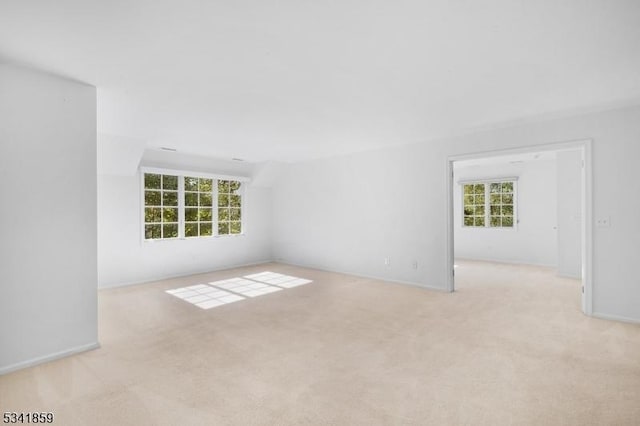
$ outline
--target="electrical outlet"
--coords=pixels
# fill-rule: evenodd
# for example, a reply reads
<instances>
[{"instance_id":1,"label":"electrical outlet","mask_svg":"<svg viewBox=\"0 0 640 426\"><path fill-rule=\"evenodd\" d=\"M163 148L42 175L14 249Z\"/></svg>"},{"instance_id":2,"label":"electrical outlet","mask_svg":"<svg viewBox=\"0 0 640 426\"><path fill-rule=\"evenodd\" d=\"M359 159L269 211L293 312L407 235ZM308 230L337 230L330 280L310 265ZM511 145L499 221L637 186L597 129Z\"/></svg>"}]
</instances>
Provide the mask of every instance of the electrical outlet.
<instances>
[{"instance_id":1,"label":"electrical outlet","mask_svg":"<svg viewBox=\"0 0 640 426\"><path fill-rule=\"evenodd\" d=\"M611 226L610 223L610 217L608 216L604 217L601 217L596 219L596 226L599 228L608 228Z\"/></svg>"},{"instance_id":2,"label":"electrical outlet","mask_svg":"<svg viewBox=\"0 0 640 426\"><path fill-rule=\"evenodd\" d=\"M385 257L384 260L385 267L386 266L390 266L390 259L389 257Z\"/></svg>"}]
</instances>

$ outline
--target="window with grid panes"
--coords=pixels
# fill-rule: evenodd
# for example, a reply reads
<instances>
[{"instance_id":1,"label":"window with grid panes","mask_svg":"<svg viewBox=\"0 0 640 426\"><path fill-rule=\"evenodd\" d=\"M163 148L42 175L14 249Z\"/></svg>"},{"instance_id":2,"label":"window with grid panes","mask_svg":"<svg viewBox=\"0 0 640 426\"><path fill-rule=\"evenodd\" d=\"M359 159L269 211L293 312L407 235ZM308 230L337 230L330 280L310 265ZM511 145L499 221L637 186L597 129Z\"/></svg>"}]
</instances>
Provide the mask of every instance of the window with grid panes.
<instances>
[{"instance_id":1,"label":"window with grid panes","mask_svg":"<svg viewBox=\"0 0 640 426\"><path fill-rule=\"evenodd\" d=\"M144 174L144 231L145 239L164 239L177 238L179 234L178 176L158 174Z\"/></svg>"},{"instance_id":2,"label":"window with grid panes","mask_svg":"<svg viewBox=\"0 0 640 426\"><path fill-rule=\"evenodd\" d=\"M489 188L490 193L489 198L489 222L491 227L513 227L514 221L514 182L491 182Z\"/></svg>"},{"instance_id":3,"label":"window with grid panes","mask_svg":"<svg viewBox=\"0 0 640 426\"><path fill-rule=\"evenodd\" d=\"M463 226L470 227L513 228L516 222L515 217L515 181L490 181L481 183L467 183L463 184Z\"/></svg>"},{"instance_id":4,"label":"window with grid panes","mask_svg":"<svg viewBox=\"0 0 640 426\"><path fill-rule=\"evenodd\" d=\"M218 180L218 235L242 234L242 196L240 192L242 182L230 180Z\"/></svg>"},{"instance_id":5,"label":"window with grid panes","mask_svg":"<svg viewBox=\"0 0 640 426\"><path fill-rule=\"evenodd\" d=\"M482 182L477 184L464 184L464 226L475 227L484 227L486 222L485 213L486 212L485 205L485 186Z\"/></svg>"},{"instance_id":6,"label":"window with grid panes","mask_svg":"<svg viewBox=\"0 0 640 426\"><path fill-rule=\"evenodd\" d=\"M184 176L184 203L185 237L211 236L213 232L213 179Z\"/></svg>"}]
</instances>

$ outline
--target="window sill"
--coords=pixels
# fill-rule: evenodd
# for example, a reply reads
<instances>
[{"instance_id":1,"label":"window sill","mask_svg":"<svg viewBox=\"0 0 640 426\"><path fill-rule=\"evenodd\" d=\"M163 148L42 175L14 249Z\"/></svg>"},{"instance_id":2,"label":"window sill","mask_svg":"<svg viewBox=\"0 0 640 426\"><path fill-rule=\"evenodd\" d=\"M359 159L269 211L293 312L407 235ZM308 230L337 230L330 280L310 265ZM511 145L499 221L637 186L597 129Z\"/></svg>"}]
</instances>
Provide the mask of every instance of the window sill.
<instances>
[{"instance_id":1,"label":"window sill","mask_svg":"<svg viewBox=\"0 0 640 426\"><path fill-rule=\"evenodd\" d=\"M217 239L221 239L243 237L247 234L242 233L240 234L218 235L195 237L183 237L179 238L159 239L142 239L143 243L153 243L173 241L200 241Z\"/></svg>"}]
</instances>

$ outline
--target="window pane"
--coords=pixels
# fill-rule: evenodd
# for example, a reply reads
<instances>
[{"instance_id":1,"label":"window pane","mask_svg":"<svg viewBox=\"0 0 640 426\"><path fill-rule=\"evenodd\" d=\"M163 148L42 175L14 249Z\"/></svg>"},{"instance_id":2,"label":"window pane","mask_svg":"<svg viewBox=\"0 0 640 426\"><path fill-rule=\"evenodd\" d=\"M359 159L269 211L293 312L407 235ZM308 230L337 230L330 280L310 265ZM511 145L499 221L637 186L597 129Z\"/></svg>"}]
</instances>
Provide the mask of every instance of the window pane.
<instances>
[{"instance_id":1,"label":"window pane","mask_svg":"<svg viewBox=\"0 0 640 426\"><path fill-rule=\"evenodd\" d=\"M513 227L513 217L511 216L504 216L502 219L502 225L505 227Z\"/></svg>"},{"instance_id":2,"label":"window pane","mask_svg":"<svg viewBox=\"0 0 640 426\"><path fill-rule=\"evenodd\" d=\"M241 232L241 222L232 222L230 226L230 233L233 234L240 234Z\"/></svg>"},{"instance_id":3,"label":"window pane","mask_svg":"<svg viewBox=\"0 0 640 426\"><path fill-rule=\"evenodd\" d=\"M472 206L465 206L464 209L464 215L467 216L472 216L474 213L474 207Z\"/></svg>"},{"instance_id":4,"label":"window pane","mask_svg":"<svg viewBox=\"0 0 640 426\"><path fill-rule=\"evenodd\" d=\"M164 208L163 211L163 221L166 222L177 222L178 220L178 209L176 208Z\"/></svg>"},{"instance_id":5,"label":"window pane","mask_svg":"<svg viewBox=\"0 0 640 426\"><path fill-rule=\"evenodd\" d=\"M161 238L161 225L145 225L145 239L157 239Z\"/></svg>"},{"instance_id":6,"label":"window pane","mask_svg":"<svg viewBox=\"0 0 640 426\"><path fill-rule=\"evenodd\" d=\"M476 226L485 226L485 219L484 217L480 217L476 216L474 220L475 227Z\"/></svg>"},{"instance_id":7,"label":"window pane","mask_svg":"<svg viewBox=\"0 0 640 426\"><path fill-rule=\"evenodd\" d=\"M500 227L501 223L501 218L497 216L492 216L490 220L490 226L493 227Z\"/></svg>"},{"instance_id":8,"label":"window pane","mask_svg":"<svg viewBox=\"0 0 640 426\"><path fill-rule=\"evenodd\" d=\"M221 193L229 193L230 186L229 181L225 181L222 180L218 181L218 192Z\"/></svg>"},{"instance_id":9,"label":"window pane","mask_svg":"<svg viewBox=\"0 0 640 426\"><path fill-rule=\"evenodd\" d=\"M233 207L240 207L241 205L241 196L239 195L231 195L230 198L230 205Z\"/></svg>"},{"instance_id":10,"label":"window pane","mask_svg":"<svg viewBox=\"0 0 640 426\"><path fill-rule=\"evenodd\" d=\"M485 196L483 195L475 195L475 204L478 205L478 204L483 205L485 202Z\"/></svg>"},{"instance_id":11,"label":"window pane","mask_svg":"<svg viewBox=\"0 0 640 426\"><path fill-rule=\"evenodd\" d=\"M163 206L177 206L178 204L178 193L176 192L163 192Z\"/></svg>"},{"instance_id":12,"label":"window pane","mask_svg":"<svg viewBox=\"0 0 640 426\"><path fill-rule=\"evenodd\" d=\"M485 208L482 204L482 206L476 206L475 209L475 215L477 215L484 216L485 212Z\"/></svg>"},{"instance_id":13,"label":"window pane","mask_svg":"<svg viewBox=\"0 0 640 426\"><path fill-rule=\"evenodd\" d=\"M197 191L198 189L198 178L192 177L185 177L184 180L185 191Z\"/></svg>"},{"instance_id":14,"label":"window pane","mask_svg":"<svg viewBox=\"0 0 640 426\"><path fill-rule=\"evenodd\" d=\"M241 184L239 181L230 181L230 185L229 183L230 189L230 193L236 193L239 191Z\"/></svg>"},{"instance_id":15,"label":"window pane","mask_svg":"<svg viewBox=\"0 0 640 426\"><path fill-rule=\"evenodd\" d=\"M178 225L176 224L166 224L164 225L163 226L163 238L174 238L178 237Z\"/></svg>"},{"instance_id":16,"label":"window pane","mask_svg":"<svg viewBox=\"0 0 640 426\"><path fill-rule=\"evenodd\" d=\"M185 226L185 236L188 237L194 237L198 236L198 224L197 222L195 223L186 223Z\"/></svg>"},{"instance_id":17,"label":"window pane","mask_svg":"<svg viewBox=\"0 0 640 426\"><path fill-rule=\"evenodd\" d=\"M493 204L500 204L501 200L501 198L500 194L491 194L490 199L490 203Z\"/></svg>"},{"instance_id":18,"label":"window pane","mask_svg":"<svg viewBox=\"0 0 640 426\"><path fill-rule=\"evenodd\" d=\"M513 195L511 194L503 194L502 197L502 203L505 204L513 204Z\"/></svg>"},{"instance_id":19,"label":"window pane","mask_svg":"<svg viewBox=\"0 0 640 426\"><path fill-rule=\"evenodd\" d=\"M465 205L469 205L474 203L474 196L472 195L465 195L464 198L464 203Z\"/></svg>"},{"instance_id":20,"label":"window pane","mask_svg":"<svg viewBox=\"0 0 640 426\"><path fill-rule=\"evenodd\" d=\"M230 210L230 219L233 221L237 221L241 220L241 209L233 208L231 209Z\"/></svg>"},{"instance_id":21,"label":"window pane","mask_svg":"<svg viewBox=\"0 0 640 426\"><path fill-rule=\"evenodd\" d=\"M185 208L185 221L198 221L198 209L196 208Z\"/></svg>"},{"instance_id":22,"label":"window pane","mask_svg":"<svg viewBox=\"0 0 640 426\"><path fill-rule=\"evenodd\" d=\"M188 206L198 206L198 193L185 193L185 205Z\"/></svg>"},{"instance_id":23,"label":"window pane","mask_svg":"<svg viewBox=\"0 0 640 426\"><path fill-rule=\"evenodd\" d=\"M212 224L210 223L202 223L200 226L200 235L203 236L211 236L212 234Z\"/></svg>"},{"instance_id":24,"label":"window pane","mask_svg":"<svg viewBox=\"0 0 640 426\"><path fill-rule=\"evenodd\" d=\"M513 182L503 182L502 185L502 192L513 192Z\"/></svg>"},{"instance_id":25,"label":"window pane","mask_svg":"<svg viewBox=\"0 0 640 426\"><path fill-rule=\"evenodd\" d=\"M474 218L472 217L465 217L464 220L464 225L467 226L473 226L474 224Z\"/></svg>"},{"instance_id":26,"label":"window pane","mask_svg":"<svg viewBox=\"0 0 640 426\"><path fill-rule=\"evenodd\" d=\"M161 209L159 208L147 208L149 207L145 208L145 222L148 223L152 222L159 223L161 222L162 215L161 214Z\"/></svg>"},{"instance_id":27,"label":"window pane","mask_svg":"<svg viewBox=\"0 0 640 426\"><path fill-rule=\"evenodd\" d=\"M513 216L513 206L511 205L507 206L503 206L502 209L502 214L507 215Z\"/></svg>"},{"instance_id":28,"label":"window pane","mask_svg":"<svg viewBox=\"0 0 640 426\"><path fill-rule=\"evenodd\" d=\"M500 191L501 186L500 183L491 183L490 188L490 192L493 193L499 193Z\"/></svg>"},{"instance_id":29,"label":"window pane","mask_svg":"<svg viewBox=\"0 0 640 426\"><path fill-rule=\"evenodd\" d=\"M464 193L465 195L469 195L474 193L474 189L473 185L466 184L465 186L464 184Z\"/></svg>"},{"instance_id":30,"label":"window pane","mask_svg":"<svg viewBox=\"0 0 640 426\"><path fill-rule=\"evenodd\" d=\"M160 206L161 204L161 192L159 191L145 191L145 205L152 206Z\"/></svg>"},{"instance_id":31,"label":"window pane","mask_svg":"<svg viewBox=\"0 0 640 426\"><path fill-rule=\"evenodd\" d=\"M221 207L225 207L229 206L229 196L227 195L219 195L218 198L218 206Z\"/></svg>"},{"instance_id":32,"label":"window pane","mask_svg":"<svg viewBox=\"0 0 640 426\"><path fill-rule=\"evenodd\" d=\"M501 213L501 208L502 207L493 205L491 206L490 207L490 215L493 216L499 216Z\"/></svg>"},{"instance_id":33,"label":"window pane","mask_svg":"<svg viewBox=\"0 0 640 426\"><path fill-rule=\"evenodd\" d=\"M162 185L163 189L168 190L178 190L178 176L164 175L162 177Z\"/></svg>"},{"instance_id":34,"label":"window pane","mask_svg":"<svg viewBox=\"0 0 640 426\"><path fill-rule=\"evenodd\" d=\"M161 175L157 174L145 174L144 177L144 185L145 189L160 189L161 185L160 186L161 180Z\"/></svg>"},{"instance_id":35,"label":"window pane","mask_svg":"<svg viewBox=\"0 0 640 426\"><path fill-rule=\"evenodd\" d=\"M474 193L477 194L484 194L484 184L475 184L474 187Z\"/></svg>"},{"instance_id":36,"label":"window pane","mask_svg":"<svg viewBox=\"0 0 640 426\"><path fill-rule=\"evenodd\" d=\"M210 208L201 209L203 208L199 209L199 220L204 221L211 221L212 219L212 209Z\"/></svg>"},{"instance_id":37,"label":"window pane","mask_svg":"<svg viewBox=\"0 0 640 426\"><path fill-rule=\"evenodd\" d=\"M213 188L213 181L214 180L210 179L201 178L199 181L199 191L202 192L211 192Z\"/></svg>"},{"instance_id":38,"label":"window pane","mask_svg":"<svg viewBox=\"0 0 640 426\"><path fill-rule=\"evenodd\" d=\"M200 205L203 206L212 206L212 194L210 193L202 193L199 195L200 199Z\"/></svg>"},{"instance_id":39,"label":"window pane","mask_svg":"<svg viewBox=\"0 0 640 426\"><path fill-rule=\"evenodd\" d=\"M218 211L218 220L221 221L229 220L230 215L229 214L229 209L227 208L219 208Z\"/></svg>"},{"instance_id":40,"label":"window pane","mask_svg":"<svg viewBox=\"0 0 640 426\"><path fill-rule=\"evenodd\" d=\"M220 235L224 235L229 234L229 223L227 222L219 222L218 225L218 234Z\"/></svg>"}]
</instances>

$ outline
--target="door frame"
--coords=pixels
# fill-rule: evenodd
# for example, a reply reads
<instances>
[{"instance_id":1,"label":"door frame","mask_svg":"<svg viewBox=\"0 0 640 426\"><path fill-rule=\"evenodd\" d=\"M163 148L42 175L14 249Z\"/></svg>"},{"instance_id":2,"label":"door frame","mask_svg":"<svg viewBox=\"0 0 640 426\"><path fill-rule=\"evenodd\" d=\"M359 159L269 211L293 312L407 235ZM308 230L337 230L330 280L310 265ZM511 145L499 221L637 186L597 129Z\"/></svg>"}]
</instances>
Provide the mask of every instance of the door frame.
<instances>
[{"instance_id":1,"label":"door frame","mask_svg":"<svg viewBox=\"0 0 640 426\"><path fill-rule=\"evenodd\" d=\"M550 151L579 150L582 156L581 189L581 226L582 248L581 252L582 266L582 312L590 317L593 312L593 283L592 279L593 271L593 210L592 195L593 187L592 164L592 139L581 139L580 140L534 145L515 148L484 151L448 156L446 168L446 191L447 195L446 212L447 235L446 242L446 274L447 280L446 287L449 292L455 292L454 249L454 223L453 211L454 197L453 193L454 185L453 179L454 167L454 162L458 161L509 155Z\"/></svg>"}]
</instances>

